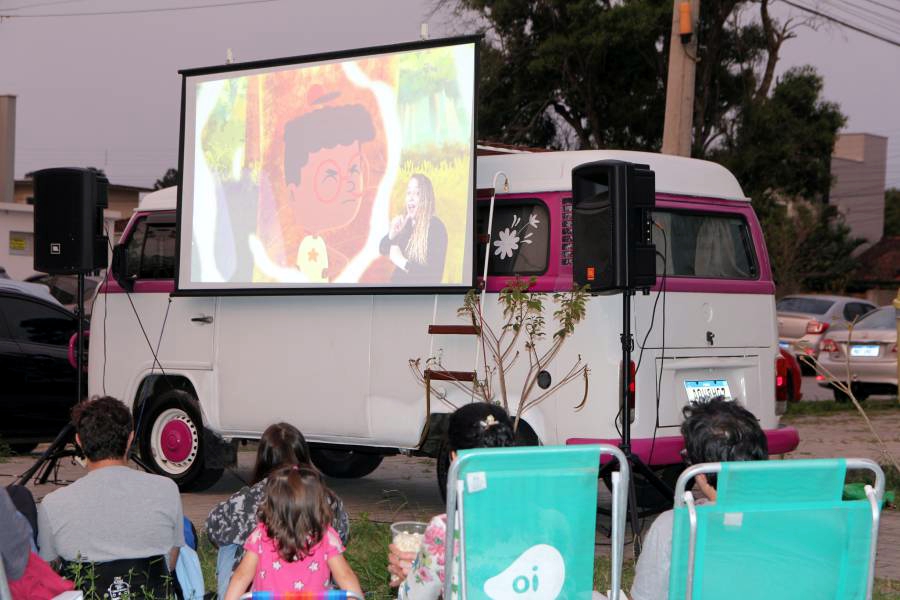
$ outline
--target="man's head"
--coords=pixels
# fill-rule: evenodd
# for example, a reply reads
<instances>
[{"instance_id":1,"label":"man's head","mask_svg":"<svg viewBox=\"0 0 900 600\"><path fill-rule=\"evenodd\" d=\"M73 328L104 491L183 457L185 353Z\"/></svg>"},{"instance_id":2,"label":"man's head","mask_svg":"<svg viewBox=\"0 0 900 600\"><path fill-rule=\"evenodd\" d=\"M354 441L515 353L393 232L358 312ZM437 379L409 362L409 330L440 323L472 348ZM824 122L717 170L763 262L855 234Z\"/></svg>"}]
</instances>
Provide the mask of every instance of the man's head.
<instances>
[{"instance_id":1,"label":"man's head","mask_svg":"<svg viewBox=\"0 0 900 600\"><path fill-rule=\"evenodd\" d=\"M307 232L315 234L348 224L359 211L364 192L366 167L361 144L375 139L375 132L371 117L362 105L326 106L300 116L287 123L284 132L284 172L291 205L297 218Z\"/></svg>"},{"instance_id":2,"label":"man's head","mask_svg":"<svg viewBox=\"0 0 900 600\"><path fill-rule=\"evenodd\" d=\"M721 397L716 397L707 402L691 404L685 407L683 411L685 419L680 427L685 443L687 458L692 464L707 462L766 460L768 456L767 439L754 415L734 401L728 401Z\"/></svg>"},{"instance_id":3,"label":"man's head","mask_svg":"<svg viewBox=\"0 0 900 600\"><path fill-rule=\"evenodd\" d=\"M126 406L120 400L106 396L85 401L75 406L72 413L72 420L76 430L79 444L88 460L94 462L109 459L121 459L125 457L133 435L132 417Z\"/></svg>"}]
</instances>

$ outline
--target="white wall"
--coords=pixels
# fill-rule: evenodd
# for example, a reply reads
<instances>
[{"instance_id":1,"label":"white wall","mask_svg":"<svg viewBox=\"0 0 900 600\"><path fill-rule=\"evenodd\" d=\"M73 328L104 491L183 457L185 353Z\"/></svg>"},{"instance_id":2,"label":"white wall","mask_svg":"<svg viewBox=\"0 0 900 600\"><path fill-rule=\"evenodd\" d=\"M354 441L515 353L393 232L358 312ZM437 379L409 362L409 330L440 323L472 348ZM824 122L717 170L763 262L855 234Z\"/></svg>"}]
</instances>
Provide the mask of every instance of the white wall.
<instances>
[{"instance_id":1,"label":"white wall","mask_svg":"<svg viewBox=\"0 0 900 600\"><path fill-rule=\"evenodd\" d=\"M36 273L33 265L34 257L33 234L34 226L33 206L24 204L8 203L0 203L0 265L5 268L9 277L13 279L22 280ZM108 230L113 232L115 222L120 216L119 211L105 211L104 216Z\"/></svg>"}]
</instances>

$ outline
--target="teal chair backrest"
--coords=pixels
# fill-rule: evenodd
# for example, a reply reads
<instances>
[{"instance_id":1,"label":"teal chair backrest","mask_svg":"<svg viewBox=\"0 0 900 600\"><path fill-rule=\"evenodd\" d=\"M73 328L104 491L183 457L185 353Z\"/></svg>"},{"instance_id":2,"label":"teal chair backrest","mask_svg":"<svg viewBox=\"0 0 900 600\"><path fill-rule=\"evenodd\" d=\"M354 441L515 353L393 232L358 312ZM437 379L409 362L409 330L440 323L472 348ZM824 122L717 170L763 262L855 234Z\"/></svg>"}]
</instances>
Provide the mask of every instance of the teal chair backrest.
<instances>
[{"instance_id":1,"label":"teal chair backrest","mask_svg":"<svg viewBox=\"0 0 900 600\"><path fill-rule=\"evenodd\" d=\"M815 459L697 464L684 472L676 485L669 595L669 600L740 599L792 600L862 599L871 597L877 532L885 477L876 463L862 459ZM875 487L868 486L867 500L843 501L842 494L847 468L872 470L875 474ZM690 491L684 490L689 480L701 472L717 476L717 497L715 503L696 504Z\"/></svg>"},{"instance_id":2,"label":"teal chair backrest","mask_svg":"<svg viewBox=\"0 0 900 600\"><path fill-rule=\"evenodd\" d=\"M613 500L613 583L620 586L628 466L620 450L612 446L586 445L576 446L496 448L462 451L452 465L448 478L447 513L448 530L445 561L448 570L457 569L455 577L445 577L445 598L548 600L556 598L590 598L593 580L598 474L601 453L617 456L620 465ZM458 562L454 563L454 545L448 542L458 537Z\"/></svg>"}]
</instances>

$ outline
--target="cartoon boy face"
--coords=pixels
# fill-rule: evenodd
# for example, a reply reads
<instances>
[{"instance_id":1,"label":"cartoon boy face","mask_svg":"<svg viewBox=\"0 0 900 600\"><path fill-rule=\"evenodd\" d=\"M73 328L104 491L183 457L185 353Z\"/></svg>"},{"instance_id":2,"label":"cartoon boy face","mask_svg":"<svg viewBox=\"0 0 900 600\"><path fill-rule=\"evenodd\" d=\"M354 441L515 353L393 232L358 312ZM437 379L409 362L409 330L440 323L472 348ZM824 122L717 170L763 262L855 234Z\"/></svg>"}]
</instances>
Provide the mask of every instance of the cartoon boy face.
<instances>
[{"instance_id":1,"label":"cartoon boy face","mask_svg":"<svg viewBox=\"0 0 900 600\"><path fill-rule=\"evenodd\" d=\"M300 116L287 124L285 128L284 173L291 207L297 224L307 234L318 235L326 231L347 225L358 215L363 197L366 164L361 144L374 139L374 128L368 112L361 104L325 107Z\"/></svg>"},{"instance_id":2,"label":"cartoon boy face","mask_svg":"<svg viewBox=\"0 0 900 600\"><path fill-rule=\"evenodd\" d=\"M300 169L299 182L287 184L291 207L296 218L306 232L315 235L350 223L358 213L362 202L364 185L364 163L359 142L352 142L348 144L339 144L330 148L323 148L310 154L307 163Z\"/></svg>"}]
</instances>

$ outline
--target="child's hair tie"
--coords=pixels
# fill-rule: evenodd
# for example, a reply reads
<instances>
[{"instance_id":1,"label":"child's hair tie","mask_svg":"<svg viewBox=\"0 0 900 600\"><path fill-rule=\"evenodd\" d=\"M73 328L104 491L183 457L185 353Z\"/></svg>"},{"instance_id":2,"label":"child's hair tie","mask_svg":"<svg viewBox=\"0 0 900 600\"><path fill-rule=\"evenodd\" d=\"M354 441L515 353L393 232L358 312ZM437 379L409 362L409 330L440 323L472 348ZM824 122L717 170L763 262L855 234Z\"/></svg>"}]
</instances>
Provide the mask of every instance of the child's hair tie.
<instances>
[{"instance_id":1,"label":"child's hair tie","mask_svg":"<svg viewBox=\"0 0 900 600\"><path fill-rule=\"evenodd\" d=\"M482 428L486 430L498 424L498 422L493 415L489 414L485 419L479 422Z\"/></svg>"}]
</instances>

